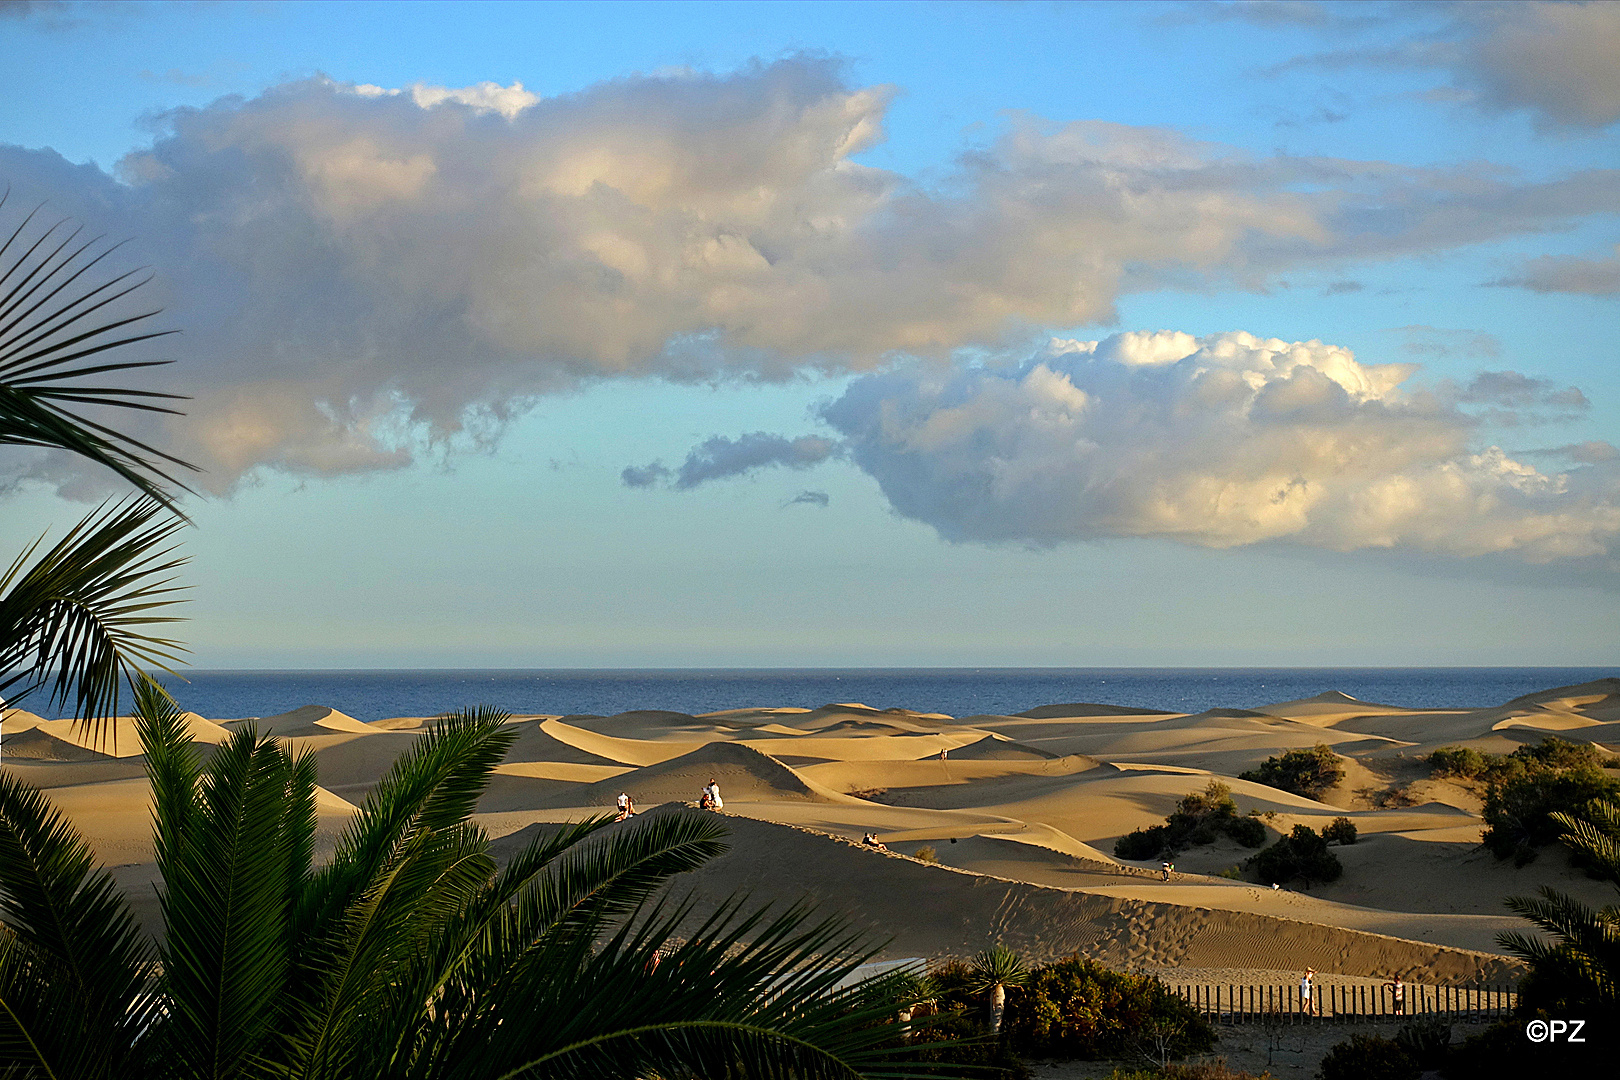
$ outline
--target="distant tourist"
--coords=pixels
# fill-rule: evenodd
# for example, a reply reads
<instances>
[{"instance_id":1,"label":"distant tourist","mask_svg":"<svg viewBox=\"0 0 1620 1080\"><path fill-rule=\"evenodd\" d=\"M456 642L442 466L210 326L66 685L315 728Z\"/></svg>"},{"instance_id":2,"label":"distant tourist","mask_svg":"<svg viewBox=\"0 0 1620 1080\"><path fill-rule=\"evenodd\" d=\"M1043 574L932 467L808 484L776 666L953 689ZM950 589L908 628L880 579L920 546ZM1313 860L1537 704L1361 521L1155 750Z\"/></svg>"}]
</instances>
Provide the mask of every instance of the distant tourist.
<instances>
[{"instance_id":1,"label":"distant tourist","mask_svg":"<svg viewBox=\"0 0 1620 1080\"><path fill-rule=\"evenodd\" d=\"M1314 968L1307 968L1300 981L1300 993L1301 1011L1308 1014L1312 1012L1312 1001L1314 985L1314 977L1316 973Z\"/></svg>"},{"instance_id":2,"label":"distant tourist","mask_svg":"<svg viewBox=\"0 0 1620 1080\"><path fill-rule=\"evenodd\" d=\"M623 821L636 813L632 797L627 793L621 792L617 798L617 806L618 814L615 821Z\"/></svg>"},{"instance_id":3,"label":"distant tourist","mask_svg":"<svg viewBox=\"0 0 1620 1080\"><path fill-rule=\"evenodd\" d=\"M703 790L707 796L708 802L705 808L717 811L723 810L724 805L717 780L711 778Z\"/></svg>"},{"instance_id":4,"label":"distant tourist","mask_svg":"<svg viewBox=\"0 0 1620 1080\"><path fill-rule=\"evenodd\" d=\"M712 800L709 787L707 784L701 790L698 805L699 809L707 810L712 808Z\"/></svg>"},{"instance_id":5,"label":"distant tourist","mask_svg":"<svg viewBox=\"0 0 1620 1080\"><path fill-rule=\"evenodd\" d=\"M1401 978L1398 974L1385 986L1391 993L1394 1015L1405 1015L1404 990L1404 985Z\"/></svg>"},{"instance_id":6,"label":"distant tourist","mask_svg":"<svg viewBox=\"0 0 1620 1080\"><path fill-rule=\"evenodd\" d=\"M939 755L939 759L943 762L947 760L948 748L942 748Z\"/></svg>"},{"instance_id":7,"label":"distant tourist","mask_svg":"<svg viewBox=\"0 0 1620 1080\"><path fill-rule=\"evenodd\" d=\"M874 833L869 832L863 835L862 844L873 848L879 851L887 851L886 846L878 840Z\"/></svg>"},{"instance_id":8,"label":"distant tourist","mask_svg":"<svg viewBox=\"0 0 1620 1080\"><path fill-rule=\"evenodd\" d=\"M1173 867L1171 863L1167 861L1162 863L1161 871L1162 880L1167 882L1170 880Z\"/></svg>"}]
</instances>

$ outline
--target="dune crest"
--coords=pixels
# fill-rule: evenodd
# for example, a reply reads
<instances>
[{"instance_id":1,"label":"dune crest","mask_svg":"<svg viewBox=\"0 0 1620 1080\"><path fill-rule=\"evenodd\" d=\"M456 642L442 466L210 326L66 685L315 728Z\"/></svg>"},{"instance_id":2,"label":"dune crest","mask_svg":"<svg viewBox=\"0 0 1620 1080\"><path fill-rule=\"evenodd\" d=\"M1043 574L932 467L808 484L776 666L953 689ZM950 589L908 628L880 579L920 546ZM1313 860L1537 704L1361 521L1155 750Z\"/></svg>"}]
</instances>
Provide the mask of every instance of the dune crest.
<instances>
[{"instance_id":1,"label":"dune crest","mask_svg":"<svg viewBox=\"0 0 1620 1080\"><path fill-rule=\"evenodd\" d=\"M1221 707L1190 715L1092 703L1049 704L1016 714L961 717L854 703L733 709L698 715L640 709L612 716L539 714L511 717L512 746L480 802L479 822L493 835L518 838L558 823L610 812L619 792L630 793L644 812L679 812L711 778L721 786L734 852L693 878L705 905L744 887L763 901L811 898L895 937L889 956L962 956L1000 939L1037 959L1079 950L1117 964L1289 969L1308 962L1325 972L1370 975L1398 970L1433 981L1507 977L1514 962L1495 954L1494 934L1521 926L1502 901L1548 883L1598 905L1610 898L1555 851L1522 868L1480 851L1479 793L1426 772L1420 757L1442 744L1505 752L1548 734L1620 747L1620 678L1540 692L1489 708L1410 709L1358 701L1338 691L1252 708ZM120 717L97 744L80 725L10 710L3 729L6 770L48 790L129 882L151 874L144 768L131 720ZM1119 837L1157 824L1212 782L1225 783L1241 815L1258 815L1268 843L1299 825L1316 830L1342 816L1358 826L1359 843L1336 849L1347 870L1333 885L1273 890L1232 878L1254 851L1225 836L1179 853L1174 879L1162 882L1157 860L1132 862L1113 855ZM327 706L308 705L256 721L184 717L194 742L205 751L250 724L315 755L319 772L318 810L327 844L403 750L431 726L431 718L397 717L366 723ZM1236 777L1270 757L1320 743L1332 748L1347 777L1318 801ZM884 854L858 842L870 833L890 849Z\"/></svg>"}]
</instances>

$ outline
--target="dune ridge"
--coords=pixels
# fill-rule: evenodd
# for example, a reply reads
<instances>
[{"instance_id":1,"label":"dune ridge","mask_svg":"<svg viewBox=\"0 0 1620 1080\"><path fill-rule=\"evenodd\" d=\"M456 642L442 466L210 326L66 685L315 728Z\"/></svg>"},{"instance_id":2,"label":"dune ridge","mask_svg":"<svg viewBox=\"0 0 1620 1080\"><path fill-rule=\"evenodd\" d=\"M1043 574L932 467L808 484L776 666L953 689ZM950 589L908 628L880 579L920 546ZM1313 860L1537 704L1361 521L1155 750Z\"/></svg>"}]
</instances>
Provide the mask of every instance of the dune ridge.
<instances>
[{"instance_id":1,"label":"dune ridge","mask_svg":"<svg viewBox=\"0 0 1620 1080\"><path fill-rule=\"evenodd\" d=\"M886 956L961 956L999 939L1039 959L1079 950L1121 966L1294 970L1307 962L1325 973L1372 977L1398 972L1427 981L1505 981L1516 968L1493 944L1498 930L1524 927L1501 904L1547 883L1599 905L1610 897L1552 849L1526 868L1500 862L1479 848L1479 797L1468 786L1428 775L1418 759L1442 744L1502 753L1550 734L1620 748L1620 678L1548 690L1486 708L1411 709L1361 701L1335 691L1272 704L1180 714L1093 703L1050 704L1016 714L962 717L841 702L814 708L760 706L696 715L651 709L606 716L531 714L510 719L515 742L479 805L479 819L505 852L538 829L610 811L619 792L629 792L645 812L669 812L694 802L703 783L715 778L725 798L732 853L677 883L708 906L742 888L765 900L811 899L893 939ZM0 735L5 770L49 790L123 881L149 887L152 872L143 760L129 718L119 718L99 743L80 725L8 709ZM1241 813L1261 814L1269 838L1346 816L1359 827L1360 842L1336 849L1347 869L1339 882L1306 890L1262 888L1226 877L1253 852L1225 839L1182 854L1173 881L1159 881L1157 864L1125 862L1112 854L1118 836L1156 823L1213 779L1228 785ZM321 843L328 843L401 751L431 726L431 718L397 717L365 722L326 706L308 705L258 720L185 719L194 742L204 754L248 724L314 754L319 768ZM1347 779L1316 801L1235 777L1272 755L1320 742L1339 754ZM858 845L869 832L890 848L886 854Z\"/></svg>"}]
</instances>

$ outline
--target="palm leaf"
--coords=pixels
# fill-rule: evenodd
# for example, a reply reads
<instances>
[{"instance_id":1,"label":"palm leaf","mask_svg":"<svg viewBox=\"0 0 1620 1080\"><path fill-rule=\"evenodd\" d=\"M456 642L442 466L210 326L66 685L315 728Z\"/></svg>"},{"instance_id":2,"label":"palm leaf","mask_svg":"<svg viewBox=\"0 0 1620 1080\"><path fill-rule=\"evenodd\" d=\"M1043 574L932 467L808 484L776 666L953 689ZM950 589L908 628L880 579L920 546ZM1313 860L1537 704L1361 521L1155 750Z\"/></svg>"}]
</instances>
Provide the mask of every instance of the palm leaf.
<instances>
[{"instance_id":1,"label":"palm leaf","mask_svg":"<svg viewBox=\"0 0 1620 1080\"><path fill-rule=\"evenodd\" d=\"M82 383L85 378L167 364L167 360L106 360L107 355L175 332L143 329L158 309L120 317L110 316L109 309L147 283L133 271L95 282L99 266L118 245L97 252L99 238L79 243L80 230L61 220L43 229L31 243L24 238L38 212L36 207L0 245L0 442L65 450L107 467L170 510L174 505L164 483L186 489L170 474L173 469L195 469L184 461L86 417L66 406L85 405L174 414L176 410L158 402L181 400L180 395ZM0 194L1 207L10 193Z\"/></svg>"},{"instance_id":2,"label":"palm leaf","mask_svg":"<svg viewBox=\"0 0 1620 1080\"><path fill-rule=\"evenodd\" d=\"M39 791L9 775L0 775L0 915L5 925L0 934L0 1067L13 1067L33 1076L88 1077L131 1075L135 1070L135 1035L152 1017L147 989L149 950L124 901L107 872L94 868L89 846Z\"/></svg>"},{"instance_id":3,"label":"palm leaf","mask_svg":"<svg viewBox=\"0 0 1620 1080\"><path fill-rule=\"evenodd\" d=\"M167 668L185 651L178 642L151 632L157 625L179 621L164 610L181 600L172 572L185 563L168 543L182 525L178 519L160 517L163 508L156 500L143 499L102 507L85 517L31 566L24 566L39 548L39 541L18 557L0 578L0 692L15 701L46 685L52 705L72 704L74 715L97 727L116 713L122 679L137 678L140 666Z\"/></svg>"},{"instance_id":4,"label":"palm leaf","mask_svg":"<svg viewBox=\"0 0 1620 1080\"><path fill-rule=\"evenodd\" d=\"M289 826L288 815L300 816L312 797L301 788L311 776L307 766L301 770L272 740L261 740L250 725L220 747L201 776L187 828L158 859L164 882L161 904L167 932L163 955L167 1021L164 1026L163 1053L178 1077L203 1078L250 1075L258 1069L275 1024L289 964L287 927L292 901L307 866L293 865L289 854L300 846L288 834L303 832L302 819Z\"/></svg>"}]
</instances>

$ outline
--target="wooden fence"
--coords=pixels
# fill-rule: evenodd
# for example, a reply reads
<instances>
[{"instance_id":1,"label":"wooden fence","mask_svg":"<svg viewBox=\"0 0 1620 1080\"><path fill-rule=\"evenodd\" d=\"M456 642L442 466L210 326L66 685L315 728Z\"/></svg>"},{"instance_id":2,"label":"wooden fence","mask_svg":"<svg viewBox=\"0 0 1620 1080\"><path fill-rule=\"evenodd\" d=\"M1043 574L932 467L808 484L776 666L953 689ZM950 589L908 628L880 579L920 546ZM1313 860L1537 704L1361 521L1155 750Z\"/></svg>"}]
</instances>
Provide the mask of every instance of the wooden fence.
<instances>
[{"instance_id":1,"label":"wooden fence","mask_svg":"<svg viewBox=\"0 0 1620 1080\"><path fill-rule=\"evenodd\" d=\"M1212 1020L1227 1023L1270 1023L1295 1024L1417 1017L1446 1021L1488 1021L1511 1016L1517 996L1512 986L1448 986L1404 985L1401 1002L1396 1000L1391 986L1374 984L1316 984L1309 1010L1303 1005L1297 982L1283 985L1193 984L1171 986L1171 990Z\"/></svg>"}]
</instances>

